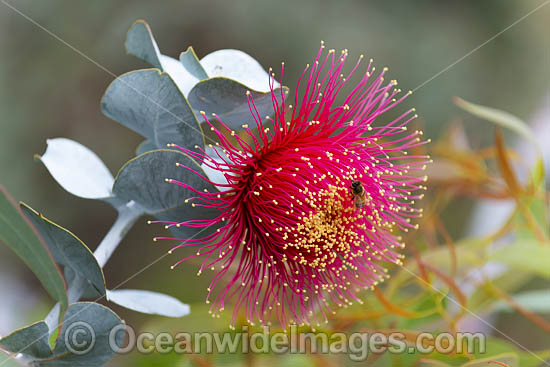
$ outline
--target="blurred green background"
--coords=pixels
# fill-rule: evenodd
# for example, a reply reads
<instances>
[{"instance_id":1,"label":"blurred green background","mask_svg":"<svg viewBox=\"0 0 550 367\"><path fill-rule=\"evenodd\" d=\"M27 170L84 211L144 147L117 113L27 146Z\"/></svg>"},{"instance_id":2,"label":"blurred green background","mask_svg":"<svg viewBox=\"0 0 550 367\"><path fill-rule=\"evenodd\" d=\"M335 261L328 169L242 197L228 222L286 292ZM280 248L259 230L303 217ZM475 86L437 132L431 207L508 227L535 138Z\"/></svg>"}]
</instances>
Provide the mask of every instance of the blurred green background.
<instances>
[{"instance_id":1,"label":"blurred green background","mask_svg":"<svg viewBox=\"0 0 550 367\"><path fill-rule=\"evenodd\" d=\"M223 1L52 1L11 0L11 5L115 75L147 65L125 53L123 43L128 28L135 19L147 19L163 53L175 57L192 44L200 58L215 49L232 48L243 50L259 60L264 67L273 66L276 71L281 61L285 61L286 84L292 87L306 64L312 60L322 39L329 48L350 50L351 60L362 54L374 58L377 67L389 66L389 76L398 80L403 90L419 88L406 102L417 108L427 136L436 138L448 123L459 116L466 116L452 104L452 96L460 96L472 101L506 110L528 120L538 108L549 91L550 71L550 6L543 7L425 85L426 81L543 3L535 0L401 1L293 1L289 0L269 1L239 0ZM142 138L101 114L98 102L113 76L0 2L0 182L18 200L24 201L76 234L91 248L95 248L114 220L116 212L105 203L73 197L57 185L43 166L33 161L33 154L44 152L46 138L65 137L84 143L99 155L114 174L131 157ZM5 246L0 246L0 315L0 335L43 316L52 305L35 278ZM160 230L146 225L144 218L138 222L105 268L109 288L118 285L165 253L168 244L153 245L151 238ZM208 278L194 278L195 266L187 264L185 269L172 272L168 269L175 259L166 257L130 280L124 287L148 289L169 293L188 303L202 303ZM491 139L489 125L467 116L467 130L476 145ZM453 233L460 235L470 206L464 205L447 219ZM137 325L152 318L114 307L124 319ZM185 327L184 319L175 321Z\"/></svg>"}]
</instances>

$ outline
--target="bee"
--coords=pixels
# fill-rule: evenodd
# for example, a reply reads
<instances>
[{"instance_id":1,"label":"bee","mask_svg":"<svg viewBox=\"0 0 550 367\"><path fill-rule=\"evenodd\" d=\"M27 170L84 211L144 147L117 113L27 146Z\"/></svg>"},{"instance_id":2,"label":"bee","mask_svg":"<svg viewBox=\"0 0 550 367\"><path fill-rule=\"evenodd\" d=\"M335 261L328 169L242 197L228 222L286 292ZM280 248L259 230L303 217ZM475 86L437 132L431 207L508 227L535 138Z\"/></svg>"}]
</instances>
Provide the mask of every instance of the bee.
<instances>
[{"instance_id":1,"label":"bee","mask_svg":"<svg viewBox=\"0 0 550 367\"><path fill-rule=\"evenodd\" d=\"M359 209L363 208L366 202L366 197L365 190L361 182L359 181L353 181L350 187L353 197L354 204L357 209Z\"/></svg>"}]
</instances>

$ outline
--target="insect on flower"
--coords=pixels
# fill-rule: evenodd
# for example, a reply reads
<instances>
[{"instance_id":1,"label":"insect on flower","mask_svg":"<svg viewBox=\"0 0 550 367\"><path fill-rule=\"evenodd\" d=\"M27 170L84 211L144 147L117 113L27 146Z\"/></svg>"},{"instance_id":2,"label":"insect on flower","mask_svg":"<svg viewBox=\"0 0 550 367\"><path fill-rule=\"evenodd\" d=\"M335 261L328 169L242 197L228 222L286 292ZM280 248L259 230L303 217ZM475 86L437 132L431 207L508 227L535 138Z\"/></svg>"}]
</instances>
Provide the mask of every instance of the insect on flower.
<instances>
[{"instance_id":1,"label":"insect on flower","mask_svg":"<svg viewBox=\"0 0 550 367\"><path fill-rule=\"evenodd\" d=\"M197 193L190 199L199 205L216 209L218 214L215 218L163 223L171 225L205 228L218 225L217 231L202 238L161 238L183 241L172 249L190 246L199 247L194 254L178 261L175 266L192 257L204 257L198 274L208 268L216 270L208 289L207 303L211 303L211 312L215 317L231 302L233 309L233 323L241 309L250 323L270 324L276 318L283 327L291 323L318 325L337 309L360 301L359 291L372 287L388 277L385 263L401 264L402 257L397 250L405 246L398 232L416 228L410 221L421 215L422 210L414 207L415 200L420 199L426 177L419 174L430 160L428 156L410 154L410 149L426 143L421 137L422 131L409 131L407 125L417 116L413 107L390 118L386 113L401 103L410 93L402 94L395 80L385 81L386 68L376 74L372 59L350 93L344 94L342 89L359 67L363 56L346 76L342 70L349 52L326 51L323 43L314 62L306 67L298 82L291 106L282 90L274 90L274 74L269 70L274 113L272 120L259 115L251 95L247 94L249 107L258 127L256 135L247 125L242 128L249 135L245 140L221 121L218 129L204 116L219 140L219 146L211 147L211 152L176 147L210 168L222 173L226 182L216 184L223 192L205 192L194 190L184 182L170 181ZM354 191L355 200L350 200L350 186ZM337 97L344 100L341 104L336 102Z\"/></svg>"},{"instance_id":2,"label":"insect on flower","mask_svg":"<svg viewBox=\"0 0 550 367\"><path fill-rule=\"evenodd\" d=\"M362 185L363 184L359 181L353 181L350 186L353 197L354 204L357 209L359 209L363 208L366 202L366 192Z\"/></svg>"}]
</instances>

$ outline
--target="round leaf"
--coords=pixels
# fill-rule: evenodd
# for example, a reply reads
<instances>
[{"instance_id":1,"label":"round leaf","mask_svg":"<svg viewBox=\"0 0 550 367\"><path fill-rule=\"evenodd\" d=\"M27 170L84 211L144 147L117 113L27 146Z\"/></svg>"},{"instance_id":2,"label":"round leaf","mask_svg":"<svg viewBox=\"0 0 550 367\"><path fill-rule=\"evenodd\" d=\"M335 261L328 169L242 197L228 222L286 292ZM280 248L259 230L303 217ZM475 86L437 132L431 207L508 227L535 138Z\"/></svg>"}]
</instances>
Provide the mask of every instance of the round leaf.
<instances>
[{"instance_id":1,"label":"round leaf","mask_svg":"<svg viewBox=\"0 0 550 367\"><path fill-rule=\"evenodd\" d=\"M127 162L119 172L114 184L113 190L118 197L128 200L134 200L149 213L156 213L183 206L192 207L191 201L185 202L189 198L198 194L187 189L166 181L166 179L172 179L183 182L199 191L207 190L215 193L215 188L195 173L183 167L177 167L176 163L190 168L204 176L204 173L199 165L187 155L175 150L155 150L143 154Z\"/></svg>"},{"instance_id":2,"label":"round leaf","mask_svg":"<svg viewBox=\"0 0 550 367\"><path fill-rule=\"evenodd\" d=\"M111 188L113 183L113 177L106 166L97 155L86 147L75 141L64 138L47 139L48 146L43 156L39 157L55 180L67 191L79 197L91 199L104 199L112 196Z\"/></svg>"},{"instance_id":3,"label":"round leaf","mask_svg":"<svg viewBox=\"0 0 550 367\"><path fill-rule=\"evenodd\" d=\"M183 95L169 75L156 69L146 69L126 73L114 80L107 89L101 101L102 110L105 115L142 135L150 140L155 146L160 148L164 147L169 143L174 143L184 147L192 148L196 145L204 146L202 131L191 108Z\"/></svg>"},{"instance_id":4,"label":"round leaf","mask_svg":"<svg viewBox=\"0 0 550 367\"><path fill-rule=\"evenodd\" d=\"M195 110L200 111L204 111L208 116L215 114L225 124L234 129L242 129L243 124L248 124L251 128L256 126L256 121L252 113L248 104L247 95L248 87L236 81L223 77L217 77L198 82L189 93L189 101ZM273 116L274 112L272 96L270 92L266 93L254 91L250 92L259 115L263 119L267 116ZM279 104L283 101L281 95L279 88L273 92ZM282 93L287 93L286 88Z\"/></svg>"}]
</instances>

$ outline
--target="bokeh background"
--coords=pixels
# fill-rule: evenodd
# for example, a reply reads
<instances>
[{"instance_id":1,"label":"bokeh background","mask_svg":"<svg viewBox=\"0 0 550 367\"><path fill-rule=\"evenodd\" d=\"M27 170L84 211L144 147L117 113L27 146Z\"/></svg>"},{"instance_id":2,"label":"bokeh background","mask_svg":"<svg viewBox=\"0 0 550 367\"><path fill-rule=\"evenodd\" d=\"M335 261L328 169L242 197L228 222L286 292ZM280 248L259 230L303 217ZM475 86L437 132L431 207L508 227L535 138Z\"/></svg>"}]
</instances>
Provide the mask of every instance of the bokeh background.
<instances>
[{"instance_id":1,"label":"bokeh background","mask_svg":"<svg viewBox=\"0 0 550 367\"><path fill-rule=\"evenodd\" d=\"M492 140L492 126L461 111L451 102L453 95L512 112L527 121L542 116L542 124L550 124L549 115L541 115L550 92L550 6L544 6L433 79L440 72L542 4L541 0L385 1L244 0L218 1L47 1L11 0L11 5L115 75L146 66L142 62L126 54L123 45L127 29L135 19L147 19L163 53L175 57L192 44L199 57L220 48L236 48L253 55L263 66L276 68L285 60L286 85L292 86L307 62L311 61L322 39L329 48L349 49L351 58L364 54L375 59L377 67L388 66L391 77L398 80L402 89L417 89L406 103L417 108L427 136L436 140L451 121L462 120L473 145L480 146ZM18 200L24 201L79 236L93 250L115 219L115 211L105 203L73 197L57 185L42 165L33 160L33 154L44 152L47 138L66 137L78 141L95 151L114 173L131 157L142 138L101 114L98 102L113 76L0 2L0 183ZM0 245L0 335L42 317L52 305L37 281L20 260L5 247ZM116 286L162 255L166 249L150 240L159 229L148 227L143 219L138 222L105 268L109 288ZM148 289L169 293L190 304L202 303L207 279L186 276L195 273L195 268L174 272L168 270L174 258L164 258L127 282L124 287ZM473 227L469 220L475 217L479 228L492 219L475 215L477 203L461 199L444 212L444 222L454 237L464 236ZM550 340L532 336L520 321L512 319L499 324L504 330L513 329L518 340L533 348L550 347ZM127 322L140 326L154 318L113 307ZM174 321L185 331L186 318ZM126 365L122 357L110 365Z\"/></svg>"}]
</instances>

